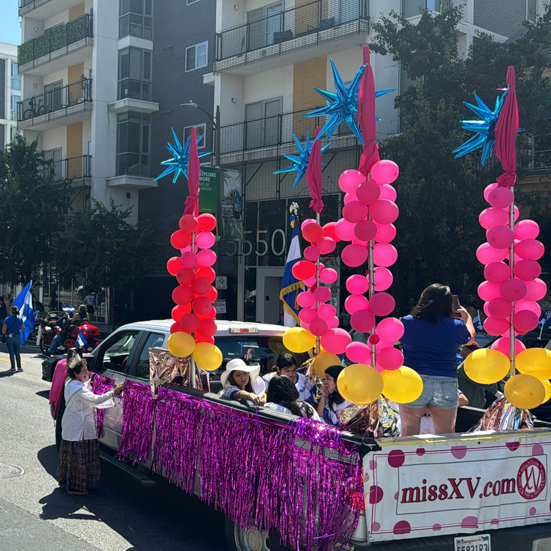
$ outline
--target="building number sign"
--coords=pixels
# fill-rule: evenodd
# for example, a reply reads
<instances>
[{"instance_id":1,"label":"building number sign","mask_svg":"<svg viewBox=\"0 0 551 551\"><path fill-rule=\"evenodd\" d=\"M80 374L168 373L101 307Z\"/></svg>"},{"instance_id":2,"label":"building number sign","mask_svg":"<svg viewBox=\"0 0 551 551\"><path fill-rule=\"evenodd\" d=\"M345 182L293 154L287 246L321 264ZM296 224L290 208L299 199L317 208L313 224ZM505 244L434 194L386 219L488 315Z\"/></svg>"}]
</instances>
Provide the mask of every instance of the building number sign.
<instances>
[{"instance_id":1,"label":"building number sign","mask_svg":"<svg viewBox=\"0 0 551 551\"><path fill-rule=\"evenodd\" d=\"M261 257L270 253L274 256L284 256L286 252L286 236L283 229L279 228L272 232L271 237L268 233L268 230L260 230L256 231L256 246L250 238L253 231L244 231L244 240L224 241L223 250L223 254L227 256L232 256L239 255L246 256L255 255Z\"/></svg>"}]
</instances>

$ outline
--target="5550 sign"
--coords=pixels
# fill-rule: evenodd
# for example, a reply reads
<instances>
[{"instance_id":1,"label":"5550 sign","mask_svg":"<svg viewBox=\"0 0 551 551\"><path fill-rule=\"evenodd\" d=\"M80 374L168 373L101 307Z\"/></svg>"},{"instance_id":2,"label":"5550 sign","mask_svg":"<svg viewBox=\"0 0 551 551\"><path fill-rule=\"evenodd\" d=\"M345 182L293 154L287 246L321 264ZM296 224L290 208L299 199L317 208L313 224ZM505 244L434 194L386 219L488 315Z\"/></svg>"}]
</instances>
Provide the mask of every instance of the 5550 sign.
<instances>
[{"instance_id":1,"label":"5550 sign","mask_svg":"<svg viewBox=\"0 0 551 551\"><path fill-rule=\"evenodd\" d=\"M283 229L278 228L269 235L269 230L257 230L254 242L249 238L253 232L251 231L244 231L244 240L221 241L221 254L228 256L237 256L235 255L248 256L254 255L261 257L268 254L278 257L286 255L286 235Z\"/></svg>"}]
</instances>

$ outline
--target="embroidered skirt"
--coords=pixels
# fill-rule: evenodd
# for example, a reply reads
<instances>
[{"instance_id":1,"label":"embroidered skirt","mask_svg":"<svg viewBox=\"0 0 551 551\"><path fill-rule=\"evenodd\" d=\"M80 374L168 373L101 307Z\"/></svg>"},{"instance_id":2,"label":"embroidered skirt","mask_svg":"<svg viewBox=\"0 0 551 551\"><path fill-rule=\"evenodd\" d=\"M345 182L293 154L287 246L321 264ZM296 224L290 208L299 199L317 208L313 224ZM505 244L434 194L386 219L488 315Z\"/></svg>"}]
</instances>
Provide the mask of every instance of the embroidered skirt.
<instances>
[{"instance_id":1,"label":"embroidered skirt","mask_svg":"<svg viewBox=\"0 0 551 551\"><path fill-rule=\"evenodd\" d=\"M90 488L98 487L100 484L100 471L101 463L99 451L99 443L97 439L92 440L72 441L62 440L59 452L58 479L59 485L73 491L86 492Z\"/></svg>"}]
</instances>

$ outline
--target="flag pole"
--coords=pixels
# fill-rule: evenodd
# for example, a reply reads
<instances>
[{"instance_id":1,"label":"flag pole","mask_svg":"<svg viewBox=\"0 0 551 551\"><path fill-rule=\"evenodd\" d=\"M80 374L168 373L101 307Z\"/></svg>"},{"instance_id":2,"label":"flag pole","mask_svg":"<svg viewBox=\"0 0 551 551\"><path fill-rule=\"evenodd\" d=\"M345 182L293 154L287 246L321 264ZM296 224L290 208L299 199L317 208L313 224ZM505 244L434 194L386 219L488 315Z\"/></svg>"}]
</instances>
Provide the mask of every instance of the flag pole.
<instances>
[{"instance_id":1,"label":"flag pole","mask_svg":"<svg viewBox=\"0 0 551 551\"><path fill-rule=\"evenodd\" d=\"M319 288L320 282L320 257L318 256L316 263L316 289ZM320 353L320 336L318 335L316 336L315 357L317 357ZM320 213L316 212L316 221L319 226L321 221ZM320 303L316 300L316 313L319 309Z\"/></svg>"}]
</instances>

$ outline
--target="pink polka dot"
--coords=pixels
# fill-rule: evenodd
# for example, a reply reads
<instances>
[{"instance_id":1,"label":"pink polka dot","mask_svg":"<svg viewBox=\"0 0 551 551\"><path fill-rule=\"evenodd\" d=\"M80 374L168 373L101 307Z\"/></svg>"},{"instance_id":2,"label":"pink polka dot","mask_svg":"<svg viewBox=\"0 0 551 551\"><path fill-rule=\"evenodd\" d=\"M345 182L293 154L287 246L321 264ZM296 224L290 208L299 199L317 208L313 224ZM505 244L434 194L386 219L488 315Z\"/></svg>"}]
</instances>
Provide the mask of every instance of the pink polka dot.
<instances>
[{"instance_id":1,"label":"pink polka dot","mask_svg":"<svg viewBox=\"0 0 551 551\"><path fill-rule=\"evenodd\" d=\"M478 524L478 521L476 517L472 516L469 516L464 518L461 524L462 529L463 528L476 528Z\"/></svg>"},{"instance_id":2,"label":"pink polka dot","mask_svg":"<svg viewBox=\"0 0 551 551\"><path fill-rule=\"evenodd\" d=\"M531 507L529 511L529 514L532 516L534 516L536 513L537 512L535 507Z\"/></svg>"},{"instance_id":3,"label":"pink polka dot","mask_svg":"<svg viewBox=\"0 0 551 551\"><path fill-rule=\"evenodd\" d=\"M499 523L499 519L495 519L495 518L491 520L491 524L494 525L500 524Z\"/></svg>"},{"instance_id":4,"label":"pink polka dot","mask_svg":"<svg viewBox=\"0 0 551 551\"><path fill-rule=\"evenodd\" d=\"M381 525L377 522L373 522L371 526L371 530L372 532L376 532L376 531L380 530Z\"/></svg>"},{"instance_id":5,"label":"pink polka dot","mask_svg":"<svg viewBox=\"0 0 551 551\"><path fill-rule=\"evenodd\" d=\"M434 524L432 529L434 530L432 531L440 531L441 529L441 525L437 523L438 524Z\"/></svg>"},{"instance_id":6,"label":"pink polka dot","mask_svg":"<svg viewBox=\"0 0 551 551\"><path fill-rule=\"evenodd\" d=\"M511 451L515 451L519 448L520 444L521 443L517 441L514 441L510 442L506 442L506 444L507 448Z\"/></svg>"},{"instance_id":7,"label":"pink polka dot","mask_svg":"<svg viewBox=\"0 0 551 551\"><path fill-rule=\"evenodd\" d=\"M457 459L463 459L466 455L467 451L467 447L463 445L461 446L452 446L451 451L452 455Z\"/></svg>"},{"instance_id":8,"label":"pink polka dot","mask_svg":"<svg viewBox=\"0 0 551 551\"><path fill-rule=\"evenodd\" d=\"M403 465L403 464L405 460L405 455L403 451L399 450L392 450L389 454L388 459L389 465L392 467L397 468Z\"/></svg>"},{"instance_id":9,"label":"pink polka dot","mask_svg":"<svg viewBox=\"0 0 551 551\"><path fill-rule=\"evenodd\" d=\"M375 504L380 502L383 498L384 493L382 488L378 486L372 486L370 487L369 496L369 503L371 504Z\"/></svg>"},{"instance_id":10,"label":"pink polka dot","mask_svg":"<svg viewBox=\"0 0 551 551\"><path fill-rule=\"evenodd\" d=\"M419 456L423 456L425 453L425 449L423 448L417 448L416 450L416 454Z\"/></svg>"},{"instance_id":11,"label":"pink polka dot","mask_svg":"<svg viewBox=\"0 0 551 551\"><path fill-rule=\"evenodd\" d=\"M375 460L370 460L369 463L369 467L371 470L375 470L377 466Z\"/></svg>"},{"instance_id":12,"label":"pink polka dot","mask_svg":"<svg viewBox=\"0 0 551 551\"><path fill-rule=\"evenodd\" d=\"M411 526L409 522L404 520L402 520L395 524L395 525L393 529L393 533L397 535L402 534L409 534L411 531Z\"/></svg>"},{"instance_id":13,"label":"pink polka dot","mask_svg":"<svg viewBox=\"0 0 551 551\"><path fill-rule=\"evenodd\" d=\"M532 449L532 455L536 456L540 455L543 455L544 453L543 447L539 444L535 444Z\"/></svg>"}]
</instances>

